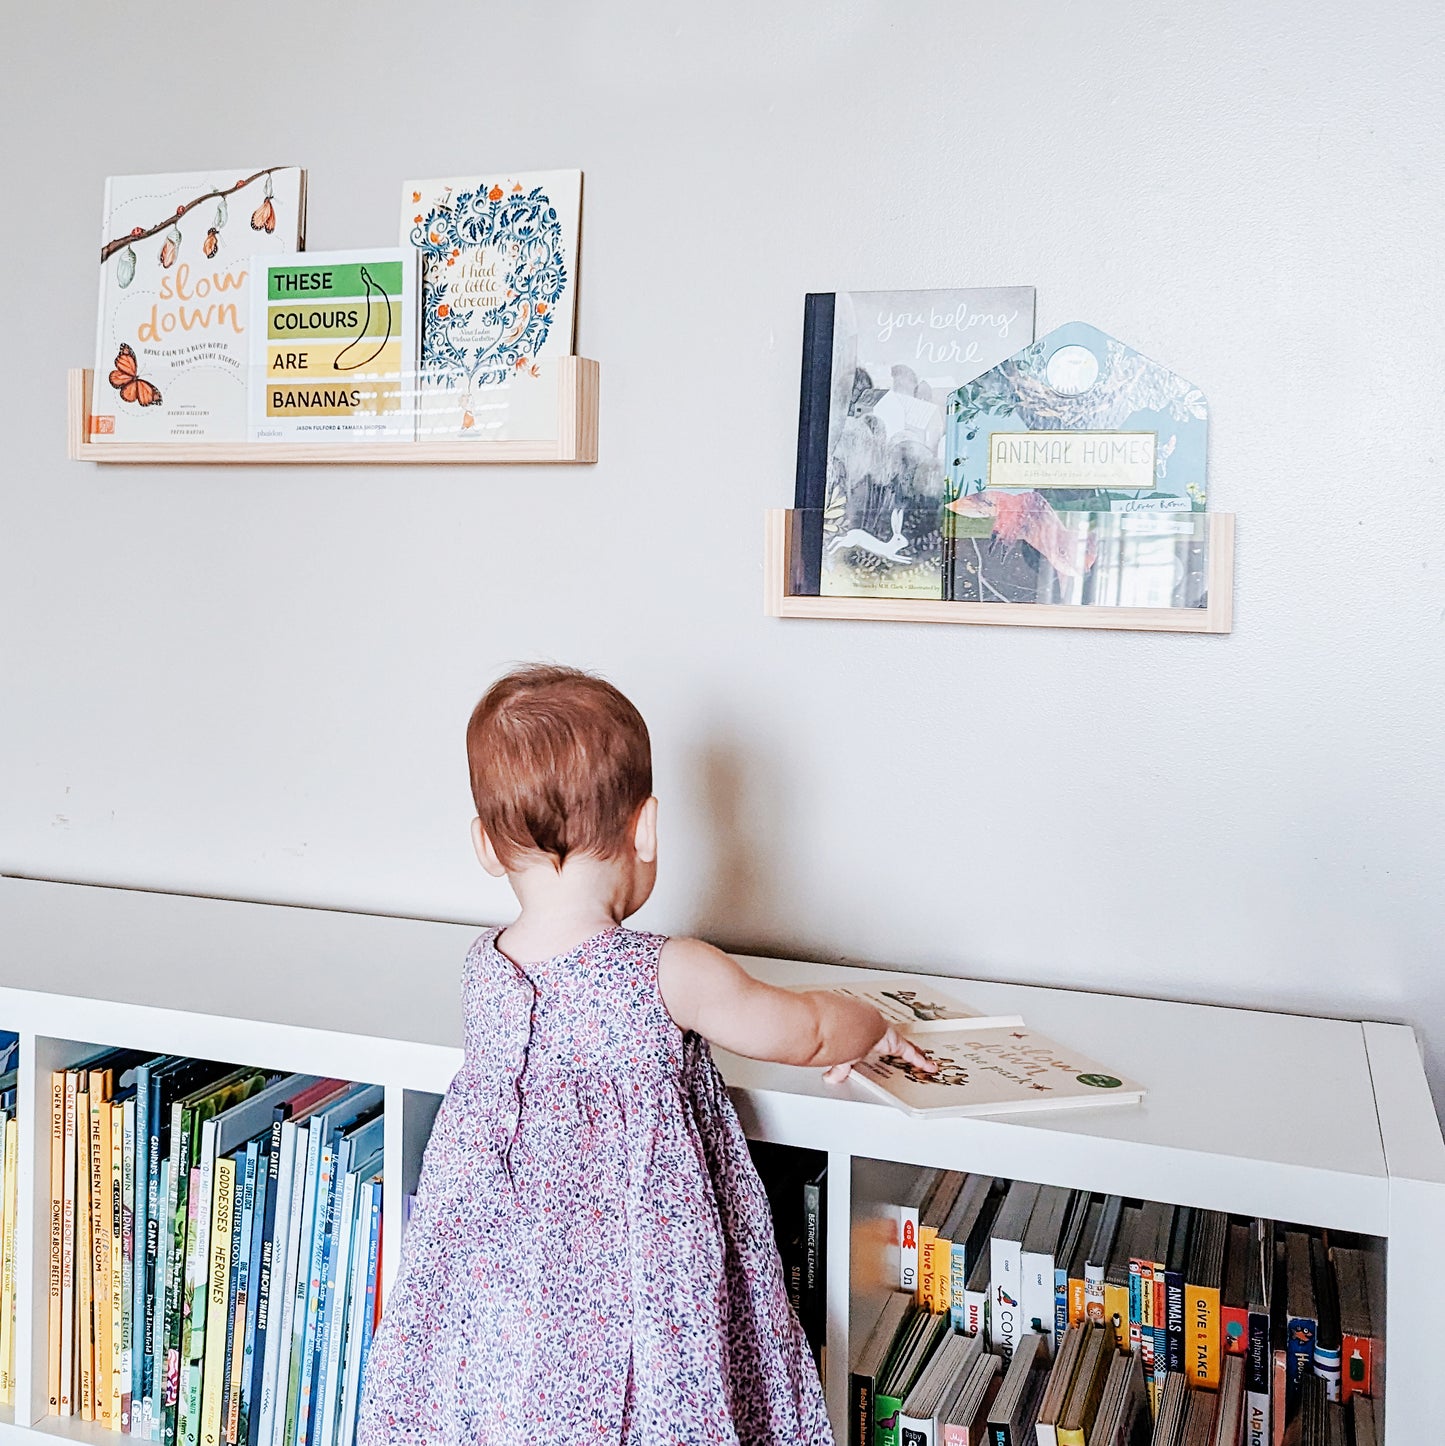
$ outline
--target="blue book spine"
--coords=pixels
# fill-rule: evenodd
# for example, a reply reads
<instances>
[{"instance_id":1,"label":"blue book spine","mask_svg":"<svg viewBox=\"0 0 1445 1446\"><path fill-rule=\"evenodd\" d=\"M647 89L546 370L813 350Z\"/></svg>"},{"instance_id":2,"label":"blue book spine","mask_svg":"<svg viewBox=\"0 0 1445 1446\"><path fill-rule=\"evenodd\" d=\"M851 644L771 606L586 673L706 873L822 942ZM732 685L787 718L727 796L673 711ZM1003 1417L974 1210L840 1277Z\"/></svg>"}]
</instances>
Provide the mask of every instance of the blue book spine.
<instances>
[{"instance_id":1,"label":"blue book spine","mask_svg":"<svg viewBox=\"0 0 1445 1446\"><path fill-rule=\"evenodd\" d=\"M135 1131L132 1295L129 1305L132 1353L131 1357L132 1435L144 1435L145 1365L148 1337L145 1331L147 1278L146 1249L150 1204L149 1102L151 1066L144 1064L137 1067L135 1085Z\"/></svg>"},{"instance_id":2,"label":"blue book spine","mask_svg":"<svg viewBox=\"0 0 1445 1446\"><path fill-rule=\"evenodd\" d=\"M246 1446L270 1446L258 1440L267 1334L269 1330L275 1266L275 1225L279 1179L282 1127L290 1112L289 1105L278 1105L273 1113L268 1155L265 1209L260 1236L260 1263L256 1294L256 1313L252 1351L251 1401L257 1406L248 1419Z\"/></svg>"},{"instance_id":3,"label":"blue book spine","mask_svg":"<svg viewBox=\"0 0 1445 1446\"><path fill-rule=\"evenodd\" d=\"M951 1243L950 1262L950 1305L949 1309L951 1329L960 1333L966 1330L966 1311L964 1301L968 1275L968 1255L966 1242L960 1241Z\"/></svg>"},{"instance_id":4,"label":"blue book spine","mask_svg":"<svg viewBox=\"0 0 1445 1446\"><path fill-rule=\"evenodd\" d=\"M1055 1348L1061 1343L1068 1329L1068 1275L1067 1262L1056 1262L1054 1275L1055 1289L1054 1342Z\"/></svg>"},{"instance_id":5,"label":"blue book spine","mask_svg":"<svg viewBox=\"0 0 1445 1446\"><path fill-rule=\"evenodd\" d=\"M1292 1416L1299 1397L1303 1377L1313 1372L1313 1360L1317 1323L1316 1319L1303 1317L1289 1317L1287 1324L1286 1347L1286 1417Z\"/></svg>"},{"instance_id":6,"label":"blue book spine","mask_svg":"<svg viewBox=\"0 0 1445 1446\"><path fill-rule=\"evenodd\" d=\"M294 1422L288 1422L288 1433L294 1423L296 1446L306 1446L310 1439L311 1403L314 1380L312 1373L323 1266L325 1227L331 1200L334 1138L319 1146L316 1184L309 1221L303 1216L300 1268L304 1271L298 1298L303 1314L299 1327L299 1355L295 1356L297 1400ZM320 1125L313 1123L313 1138Z\"/></svg>"},{"instance_id":7,"label":"blue book spine","mask_svg":"<svg viewBox=\"0 0 1445 1446\"><path fill-rule=\"evenodd\" d=\"M256 1177L259 1160L259 1146L253 1139L237 1155L237 1178L240 1183L233 1218L231 1279L227 1321L225 1326L227 1337L222 1403L223 1439L228 1443L235 1441L240 1409L239 1381L236 1377L236 1342L238 1332L244 1349L245 1308L250 1276L248 1255L251 1235L251 1217L254 1211Z\"/></svg>"},{"instance_id":8,"label":"blue book spine","mask_svg":"<svg viewBox=\"0 0 1445 1446\"><path fill-rule=\"evenodd\" d=\"M382 1181L378 1179L371 1183L371 1210L366 1273L366 1299L363 1323L363 1333L358 1386L364 1385L366 1366L372 1341L376 1312L376 1299L378 1283L378 1260L379 1256L382 1194Z\"/></svg>"},{"instance_id":9,"label":"blue book spine","mask_svg":"<svg viewBox=\"0 0 1445 1446\"><path fill-rule=\"evenodd\" d=\"M320 1414L324 1408L329 1377L329 1354L328 1347L331 1316L338 1293L336 1236L340 1227L341 1201L346 1173L350 1165L351 1142L343 1136L337 1136L333 1148L333 1161L322 1240L321 1270L319 1280L317 1324L311 1375L313 1384L308 1441L321 1441Z\"/></svg>"}]
</instances>

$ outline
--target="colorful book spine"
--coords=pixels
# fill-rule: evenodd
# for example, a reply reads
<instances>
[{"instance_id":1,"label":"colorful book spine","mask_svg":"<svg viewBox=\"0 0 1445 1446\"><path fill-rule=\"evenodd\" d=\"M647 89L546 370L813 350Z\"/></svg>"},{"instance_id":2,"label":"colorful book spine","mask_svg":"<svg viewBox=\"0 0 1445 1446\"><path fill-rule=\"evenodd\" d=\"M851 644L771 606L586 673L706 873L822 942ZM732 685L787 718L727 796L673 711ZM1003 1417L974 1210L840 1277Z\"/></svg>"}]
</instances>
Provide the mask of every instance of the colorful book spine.
<instances>
[{"instance_id":1,"label":"colorful book spine","mask_svg":"<svg viewBox=\"0 0 1445 1446\"><path fill-rule=\"evenodd\" d=\"M283 1106L274 1113L268 1162L266 1213L261 1235L261 1271L258 1284L252 1388L252 1423L247 1446L272 1446L277 1343L280 1333L271 1313L281 1299L284 1286L282 1281L288 1232L291 1174L290 1159L294 1151L295 1126L285 1119Z\"/></svg>"},{"instance_id":2,"label":"colorful book spine","mask_svg":"<svg viewBox=\"0 0 1445 1446\"><path fill-rule=\"evenodd\" d=\"M899 1284L901 1289L913 1293L918 1291L919 1265L919 1209L912 1206L899 1206Z\"/></svg>"},{"instance_id":3,"label":"colorful book spine","mask_svg":"<svg viewBox=\"0 0 1445 1446\"><path fill-rule=\"evenodd\" d=\"M131 1096L120 1108L122 1129L121 1224L122 1259L120 1401L122 1434L133 1434L132 1413L134 1400L134 1320L136 1189L135 1163L136 1158L137 1099Z\"/></svg>"},{"instance_id":4,"label":"colorful book spine","mask_svg":"<svg viewBox=\"0 0 1445 1446\"><path fill-rule=\"evenodd\" d=\"M874 1424L874 1446L901 1446L899 1427L902 1404L901 1398L875 1393Z\"/></svg>"},{"instance_id":5,"label":"colorful book spine","mask_svg":"<svg viewBox=\"0 0 1445 1446\"><path fill-rule=\"evenodd\" d=\"M130 1333L132 1353L131 1379L132 1409L132 1434L146 1438L148 1434L145 1412L145 1361L147 1348L146 1321L148 1283L147 1270L147 1244L150 1201L149 1124L150 1064L137 1066L134 1118L134 1150L131 1166L133 1181L132 1219L133 1260Z\"/></svg>"},{"instance_id":6,"label":"colorful book spine","mask_svg":"<svg viewBox=\"0 0 1445 1446\"><path fill-rule=\"evenodd\" d=\"M165 1446L176 1446L180 1401L182 1309L184 1297L184 1271L188 1216L191 1147L189 1113L179 1100L172 1104L167 1200L164 1213L166 1262L165 1269L166 1283L163 1332L164 1354L157 1364L157 1372L164 1378L163 1397L162 1439Z\"/></svg>"},{"instance_id":7,"label":"colorful book spine","mask_svg":"<svg viewBox=\"0 0 1445 1446\"><path fill-rule=\"evenodd\" d=\"M1342 1339L1342 1366L1341 1399L1346 1402L1355 1394L1369 1396L1373 1395L1372 1385L1374 1344L1371 1337L1354 1334L1343 1334Z\"/></svg>"},{"instance_id":8,"label":"colorful book spine","mask_svg":"<svg viewBox=\"0 0 1445 1446\"><path fill-rule=\"evenodd\" d=\"M231 1422L232 1399L238 1379L236 1371L236 1324L238 1309L244 1322L244 1300L241 1281L241 1258L249 1238L246 1232L244 1215L246 1152L242 1151L233 1157L235 1166L235 1191L231 1210L229 1268L225 1288L224 1321L211 1314L211 1327L223 1336L221 1351L222 1367L219 1394L219 1433L217 1445L234 1442L235 1429ZM203 1385L208 1398L213 1384L208 1377ZM244 1350L244 1337L240 1348Z\"/></svg>"},{"instance_id":9,"label":"colorful book spine","mask_svg":"<svg viewBox=\"0 0 1445 1446\"><path fill-rule=\"evenodd\" d=\"M88 1080L87 1074L83 1079L88 1088L77 1090L75 1112L76 1187L74 1236L76 1385L78 1413L83 1421L95 1421L93 1394L94 1347L92 1298L93 1292L90 1123Z\"/></svg>"},{"instance_id":10,"label":"colorful book spine","mask_svg":"<svg viewBox=\"0 0 1445 1446\"><path fill-rule=\"evenodd\" d=\"M326 1255L329 1228L334 1212L335 1183L334 1178L335 1142L327 1139L321 1151L315 1210L313 1218L310 1271L306 1292L305 1324L300 1362L301 1376L297 1428L297 1446L312 1446L312 1410L316 1381L316 1347L321 1315L325 1302Z\"/></svg>"},{"instance_id":11,"label":"colorful book spine","mask_svg":"<svg viewBox=\"0 0 1445 1446\"><path fill-rule=\"evenodd\" d=\"M1248 1312L1246 1307L1221 1305L1222 1352L1226 1355L1246 1355L1248 1348Z\"/></svg>"},{"instance_id":12,"label":"colorful book spine","mask_svg":"<svg viewBox=\"0 0 1445 1446\"><path fill-rule=\"evenodd\" d=\"M205 1446L219 1446L221 1435L223 1381L225 1366L225 1328L230 1280L230 1259L232 1242L235 1181L235 1160L227 1156L217 1159L209 1173L213 1184L213 1200L210 1227L207 1233L209 1263L206 1282L206 1305L207 1323L201 1341L204 1348L200 1418L200 1438Z\"/></svg>"},{"instance_id":13,"label":"colorful book spine","mask_svg":"<svg viewBox=\"0 0 1445 1446\"><path fill-rule=\"evenodd\" d=\"M1204 1287L1186 1284L1188 1374L1192 1384L1214 1390L1219 1388L1222 1369L1220 1294L1218 1287Z\"/></svg>"},{"instance_id":14,"label":"colorful book spine","mask_svg":"<svg viewBox=\"0 0 1445 1446\"><path fill-rule=\"evenodd\" d=\"M931 1311L935 1309L936 1291L936 1279L937 1233L934 1227L920 1226L918 1232L917 1257L918 1257L916 1299L919 1305Z\"/></svg>"},{"instance_id":15,"label":"colorful book spine","mask_svg":"<svg viewBox=\"0 0 1445 1446\"><path fill-rule=\"evenodd\" d=\"M1297 1403L1302 1379L1313 1371L1313 1360L1317 1323L1314 1318L1291 1316L1287 1320L1286 1343L1286 1417L1292 1417Z\"/></svg>"},{"instance_id":16,"label":"colorful book spine","mask_svg":"<svg viewBox=\"0 0 1445 1446\"><path fill-rule=\"evenodd\" d=\"M149 1348L153 1366L153 1373L147 1409L148 1439L158 1442L164 1441L166 1382L166 1352L164 1300L171 1285L169 1278L169 1249L161 1249L156 1262L156 1296L154 1308L148 1316L151 1338ZM171 1198L169 1156L160 1160L158 1181L159 1199L164 1202Z\"/></svg>"},{"instance_id":17,"label":"colorful book spine","mask_svg":"<svg viewBox=\"0 0 1445 1446\"><path fill-rule=\"evenodd\" d=\"M272 1309L263 1395L263 1433L260 1446L284 1446L291 1384L290 1367L292 1338L294 1329L296 1284L304 1203L305 1161L308 1150L309 1125L295 1126L288 1121L283 1139L282 1197L278 1202L275 1252L280 1264L272 1290Z\"/></svg>"},{"instance_id":18,"label":"colorful book spine","mask_svg":"<svg viewBox=\"0 0 1445 1446\"><path fill-rule=\"evenodd\" d=\"M287 1312L288 1338L282 1342L280 1371L285 1374L286 1390L284 1398L278 1390L277 1401L279 1446L297 1446L298 1409L301 1385L301 1352L305 1334L305 1317L310 1276L312 1232L316 1208L315 1183L319 1169L321 1123L317 1121L298 1133L292 1227L294 1254L288 1249L290 1289Z\"/></svg>"},{"instance_id":19,"label":"colorful book spine","mask_svg":"<svg viewBox=\"0 0 1445 1446\"><path fill-rule=\"evenodd\" d=\"M18 1121L12 1113L5 1121L3 1140L3 1209L4 1213L3 1260L0 1264L0 1387L5 1403L13 1405L15 1396L15 1311L17 1234L16 1227L19 1139Z\"/></svg>"},{"instance_id":20,"label":"colorful book spine","mask_svg":"<svg viewBox=\"0 0 1445 1446\"><path fill-rule=\"evenodd\" d=\"M329 1267L328 1312L319 1378L318 1426L315 1439L318 1446L335 1446L335 1428L340 1406L340 1374L342 1362L342 1347L349 1303L352 1264L351 1255L356 1215L356 1191L358 1182L355 1174L348 1171L343 1176L340 1203L332 1225L332 1262Z\"/></svg>"},{"instance_id":21,"label":"colorful book spine","mask_svg":"<svg viewBox=\"0 0 1445 1446\"><path fill-rule=\"evenodd\" d=\"M49 1246L47 1286L48 1323L47 1392L49 1414L62 1416L61 1397L62 1362L65 1357L62 1327L62 1293L64 1285L63 1257L66 1237L65 1204L65 1070L51 1072L51 1106Z\"/></svg>"},{"instance_id":22,"label":"colorful book spine","mask_svg":"<svg viewBox=\"0 0 1445 1446\"><path fill-rule=\"evenodd\" d=\"M1165 1361L1168 1372L1186 1373L1186 1284L1183 1272L1165 1269Z\"/></svg>"},{"instance_id":23,"label":"colorful book spine","mask_svg":"<svg viewBox=\"0 0 1445 1446\"><path fill-rule=\"evenodd\" d=\"M1271 1374L1270 1319L1267 1311L1248 1312L1246 1367L1245 1373L1246 1396L1243 1440L1245 1446L1273 1446L1270 1437L1271 1409Z\"/></svg>"},{"instance_id":24,"label":"colorful book spine","mask_svg":"<svg viewBox=\"0 0 1445 1446\"><path fill-rule=\"evenodd\" d=\"M248 1299L252 1286L250 1254L258 1169L260 1158L258 1143L254 1140L248 1143L239 1159L241 1180L240 1207L233 1214L232 1255L229 1312L227 1331L227 1375L223 1386L222 1439L229 1446L235 1446L239 1435Z\"/></svg>"},{"instance_id":25,"label":"colorful book spine","mask_svg":"<svg viewBox=\"0 0 1445 1446\"><path fill-rule=\"evenodd\" d=\"M177 1440L187 1446L199 1446L202 1418L202 1374L205 1342L203 1306L207 1265L194 1266L189 1263L199 1243L209 1252L211 1202L200 1190L200 1166L193 1166L190 1172L187 1202L187 1250L182 1289L182 1341L179 1357Z\"/></svg>"},{"instance_id":26,"label":"colorful book spine","mask_svg":"<svg viewBox=\"0 0 1445 1446\"><path fill-rule=\"evenodd\" d=\"M951 1243L949 1255L949 1311L951 1329L969 1334L976 1334L977 1326L969 1328L966 1295L967 1281L970 1263L967 1257L967 1241L956 1241Z\"/></svg>"},{"instance_id":27,"label":"colorful book spine","mask_svg":"<svg viewBox=\"0 0 1445 1446\"><path fill-rule=\"evenodd\" d=\"M122 1431L121 1416L124 1393L122 1386L124 1307L123 1127L123 1107L115 1101L101 1107L108 1114L108 1127L105 1133L110 1144L106 1176L106 1217L109 1233L107 1297L109 1316L109 1344L108 1378L110 1400L109 1417L113 1431Z\"/></svg>"},{"instance_id":28,"label":"colorful book spine","mask_svg":"<svg viewBox=\"0 0 1445 1446\"><path fill-rule=\"evenodd\" d=\"M270 1198L270 1161L269 1148L263 1145L258 1158L251 1230L251 1242L248 1254L247 1318L244 1324L244 1345L235 1446L249 1446L256 1400L255 1371L257 1356L257 1325L260 1309L261 1265L267 1206Z\"/></svg>"},{"instance_id":29,"label":"colorful book spine","mask_svg":"<svg viewBox=\"0 0 1445 1446\"><path fill-rule=\"evenodd\" d=\"M110 1115L108 1103L101 1099L104 1082L100 1071L91 1071L89 1098L91 1166L91 1251L94 1352L93 1371L93 1419L109 1430L112 1423L110 1377L111 1347L110 1277L111 1245L109 1197Z\"/></svg>"},{"instance_id":30,"label":"colorful book spine","mask_svg":"<svg viewBox=\"0 0 1445 1446\"><path fill-rule=\"evenodd\" d=\"M353 1446L360 1387L373 1317L380 1209L380 1181L372 1180L359 1189L355 1228L354 1256L358 1264L358 1273L353 1286L353 1298L346 1338L346 1371L338 1446ZM871 1427L872 1380L859 1377L866 1382L868 1404L859 1439L863 1446L870 1446Z\"/></svg>"},{"instance_id":31,"label":"colorful book spine","mask_svg":"<svg viewBox=\"0 0 1445 1446\"><path fill-rule=\"evenodd\" d=\"M1067 1326L1083 1324L1087 1320L1086 1305L1086 1295L1087 1285L1083 1275L1068 1277Z\"/></svg>"}]
</instances>

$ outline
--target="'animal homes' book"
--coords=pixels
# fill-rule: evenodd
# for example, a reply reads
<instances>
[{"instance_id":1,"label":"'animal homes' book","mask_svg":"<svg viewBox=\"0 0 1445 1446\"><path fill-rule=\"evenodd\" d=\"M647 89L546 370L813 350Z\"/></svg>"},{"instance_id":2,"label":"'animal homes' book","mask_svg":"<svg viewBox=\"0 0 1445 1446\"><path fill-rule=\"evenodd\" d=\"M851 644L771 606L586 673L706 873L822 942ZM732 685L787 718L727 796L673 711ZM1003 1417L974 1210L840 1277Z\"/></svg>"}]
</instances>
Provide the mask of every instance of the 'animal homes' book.
<instances>
[{"instance_id":1,"label":"'animal homes' book","mask_svg":"<svg viewBox=\"0 0 1445 1446\"><path fill-rule=\"evenodd\" d=\"M582 172L570 171L500 173L406 182L401 197L400 242L419 256L422 288L420 378L416 437L421 440L506 439L526 434L529 413L541 397L547 364L571 354L574 342Z\"/></svg>"},{"instance_id":2,"label":"'animal homes' book","mask_svg":"<svg viewBox=\"0 0 1445 1446\"><path fill-rule=\"evenodd\" d=\"M247 404L252 338L250 300L254 257L304 248L306 173L296 167L247 167L199 172L109 178L106 184L101 241L97 345L90 418L91 440L98 442L239 441L247 437Z\"/></svg>"},{"instance_id":3,"label":"'animal homes' book","mask_svg":"<svg viewBox=\"0 0 1445 1446\"><path fill-rule=\"evenodd\" d=\"M1045 1109L1140 1102L1146 1093L1143 1086L1115 1074L1070 1049L1024 1028L982 1030L962 1028L919 1037L915 1042L938 1068L930 1074L893 1055L871 1058L853 1065L853 1078L873 1095L913 1115L986 1115Z\"/></svg>"}]
</instances>

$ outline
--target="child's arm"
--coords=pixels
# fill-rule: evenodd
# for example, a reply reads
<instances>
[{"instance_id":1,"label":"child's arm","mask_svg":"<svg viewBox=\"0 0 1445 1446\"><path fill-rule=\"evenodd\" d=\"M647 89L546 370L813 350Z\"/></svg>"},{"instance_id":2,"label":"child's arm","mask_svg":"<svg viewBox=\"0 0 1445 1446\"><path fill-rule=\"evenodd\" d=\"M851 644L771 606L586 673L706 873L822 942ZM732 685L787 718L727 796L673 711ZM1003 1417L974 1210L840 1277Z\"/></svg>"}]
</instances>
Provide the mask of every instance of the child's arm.
<instances>
[{"instance_id":1,"label":"child's arm","mask_svg":"<svg viewBox=\"0 0 1445 1446\"><path fill-rule=\"evenodd\" d=\"M753 978L726 954L696 939L671 939L664 945L659 964L659 984L668 1012L681 1030L694 1032L730 1052L750 1058L788 1064L827 1067L830 1081L845 1079L850 1065L876 1051L898 1054L921 1068L930 1068L928 1060L909 1041L896 1034L875 1008L861 1001L823 991L796 992L769 985Z\"/></svg>"}]
</instances>

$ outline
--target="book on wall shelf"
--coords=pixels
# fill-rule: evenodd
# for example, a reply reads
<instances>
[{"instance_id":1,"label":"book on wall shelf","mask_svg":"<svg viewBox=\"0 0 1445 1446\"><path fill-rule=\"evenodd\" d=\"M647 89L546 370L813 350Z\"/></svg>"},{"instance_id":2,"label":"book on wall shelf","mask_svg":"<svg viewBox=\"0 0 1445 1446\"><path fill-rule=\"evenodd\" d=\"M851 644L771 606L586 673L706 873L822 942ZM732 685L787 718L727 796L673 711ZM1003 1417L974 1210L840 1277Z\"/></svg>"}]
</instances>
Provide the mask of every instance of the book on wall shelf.
<instances>
[{"instance_id":1,"label":"book on wall shelf","mask_svg":"<svg viewBox=\"0 0 1445 1446\"><path fill-rule=\"evenodd\" d=\"M1366 1338L1371 1275L1383 1265L1382 1241L1279 1224L1272 1221L990 1177L920 1169L894 1207L900 1227L937 1197L1002 1199L981 1249L988 1303L967 1329L924 1288L888 1290L861 1331L849 1379L849 1446L938 1446L939 1442L1081 1446L1289 1446L1298 1441L1346 1443L1346 1421L1353 1420L1357 1441L1378 1442L1382 1391L1365 1360L1383 1350L1383 1340ZM1228 1241L1237 1259L1234 1267L1223 1261L1223 1279L1243 1271L1245 1298L1253 1304L1274 1290L1273 1266L1264 1274L1250 1263L1294 1258L1297 1284L1327 1321L1335 1308L1359 1357L1350 1401L1344 1404L1338 1367L1329 1352L1300 1352L1288 1402L1266 1381L1257 1393L1247 1350L1238 1350L1236 1320L1196 1298L1209 1289ZM1154 1302L1173 1316L1168 1277L1173 1266L1191 1279L1180 1295L1193 1301L1178 1326L1189 1333L1181 1370L1171 1365L1168 1319L1152 1338L1144 1308L1142 1266L1162 1260ZM1057 1313L1044 1330L1035 1329L1046 1310L1030 1304L1031 1261L1067 1261L1057 1280ZM1109 1287L1110 1316L1090 1310L1077 1274L1090 1251L1103 1255ZM951 1405L965 1399L969 1381L976 1379L984 1409L947 1435ZM1286 1341L1282 1327L1273 1337L1282 1357ZM1118 1228L1100 1230L1105 1217Z\"/></svg>"},{"instance_id":2,"label":"book on wall shelf","mask_svg":"<svg viewBox=\"0 0 1445 1446\"><path fill-rule=\"evenodd\" d=\"M96 359L90 410L90 442L148 442L243 441L247 437L252 351L251 298L255 257L305 248L306 172L295 167L273 166L110 178L106 181L101 243Z\"/></svg>"},{"instance_id":3,"label":"book on wall shelf","mask_svg":"<svg viewBox=\"0 0 1445 1446\"><path fill-rule=\"evenodd\" d=\"M48 1412L168 1446L282 1446L299 1439L321 1446L352 1446L358 1395L378 1308L383 1116L381 1088L129 1050L107 1050L51 1075L49 1330L47 1352Z\"/></svg>"},{"instance_id":4,"label":"book on wall shelf","mask_svg":"<svg viewBox=\"0 0 1445 1446\"><path fill-rule=\"evenodd\" d=\"M572 353L575 335L582 172L575 170L539 172L498 172L404 182L400 210L400 242L419 257L421 282L420 353L416 435L420 441L530 438L548 427L549 391L535 384L549 364Z\"/></svg>"},{"instance_id":5,"label":"book on wall shelf","mask_svg":"<svg viewBox=\"0 0 1445 1446\"><path fill-rule=\"evenodd\" d=\"M805 591L826 596L886 596L943 598L942 508L947 471L945 407L954 390L1017 351L1034 336L1035 291L1031 286L963 289L858 291L808 294L805 305L795 506L804 512Z\"/></svg>"},{"instance_id":6,"label":"book on wall shelf","mask_svg":"<svg viewBox=\"0 0 1445 1446\"><path fill-rule=\"evenodd\" d=\"M250 438L257 441L413 441L417 342L417 274L415 250L401 248L293 253L255 259L249 322L254 342L250 398Z\"/></svg>"}]
</instances>

